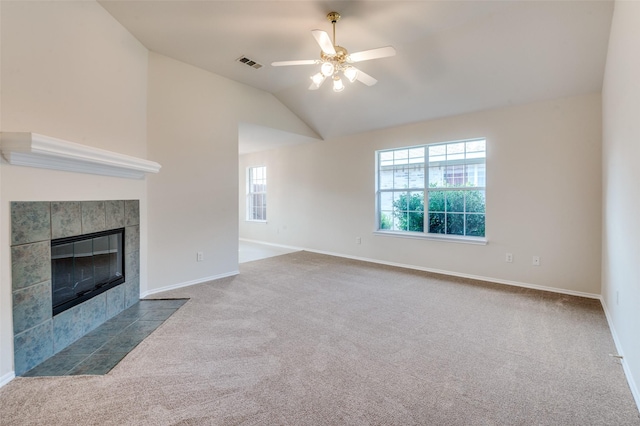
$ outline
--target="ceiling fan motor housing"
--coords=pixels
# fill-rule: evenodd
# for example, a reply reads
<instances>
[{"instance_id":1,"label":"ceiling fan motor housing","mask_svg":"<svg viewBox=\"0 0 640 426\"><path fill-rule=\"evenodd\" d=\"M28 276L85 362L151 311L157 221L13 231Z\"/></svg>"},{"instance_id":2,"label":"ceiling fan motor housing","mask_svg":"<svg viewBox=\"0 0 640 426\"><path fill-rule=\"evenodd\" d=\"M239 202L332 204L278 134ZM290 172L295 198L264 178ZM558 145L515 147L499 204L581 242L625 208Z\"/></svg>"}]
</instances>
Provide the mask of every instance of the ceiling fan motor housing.
<instances>
[{"instance_id":1,"label":"ceiling fan motor housing","mask_svg":"<svg viewBox=\"0 0 640 426\"><path fill-rule=\"evenodd\" d=\"M320 52L322 61L332 61L337 62L341 64L347 61L348 51L344 48L340 46L334 46L336 53L335 55L329 55L322 51Z\"/></svg>"}]
</instances>

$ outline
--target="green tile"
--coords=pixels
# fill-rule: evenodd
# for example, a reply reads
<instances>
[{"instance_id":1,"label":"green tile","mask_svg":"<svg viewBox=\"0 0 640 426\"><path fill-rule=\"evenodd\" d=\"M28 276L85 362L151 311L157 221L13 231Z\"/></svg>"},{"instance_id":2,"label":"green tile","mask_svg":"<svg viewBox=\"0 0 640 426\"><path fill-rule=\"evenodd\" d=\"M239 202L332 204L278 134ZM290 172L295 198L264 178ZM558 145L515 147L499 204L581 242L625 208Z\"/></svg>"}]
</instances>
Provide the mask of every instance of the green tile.
<instances>
[{"instance_id":1,"label":"green tile","mask_svg":"<svg viewBox=\"0 0 640 426\"><path fill-rule=\"evenodd\" d=\"M106 230L106 220L105 201L84 201L82 204L82 234L98 232Z\"/></svg>"},{"instance_id":2,"label":"green tile","mask_svg":"<svg viewBox=\"0 0 640 426\"><path fill-rule=\"evenodd\" d=\"M54 239L80 235L82 234L82 217L81 202L51 202L51 238Z\"/></svg>"},{"instance_id":3,"label":"green tile","mask_svg":"<svg viewBox=\"0 0 640 426\"><path fill-rule=\"evenodd\" d=\"M11 202L10 206L11 212L11 244L16 245L48 240L51 238L50 202Z\"/></svg>"},{"instance_id":4,"label":"green tile","mask_svg":"<svg viewBox=\"0 0 640 426\"><path fill-rule=\"evenodd\" d=\"M13 318L14 334L18 334L36 326L52 318L51 281L46 282L17 290L13 292Z\"/></svg>"},{"instance_id":5,"label":"green tile","mask_svg":"<svg viewBox=\"0 0 640 426\"><path fill-rule=\"evenodd\" d=\"M105 201L106 229L115 229L124 227L125 220L124 219L125 212L124 201L122 200L112 200L108 201Z\"/></svg>"},{"instance_id":6,"label":"green tile","mask_svg":"<svg viewBox=\"0 0 640 426\"><path fill-rule=\"evenodd\" d=\"M75 367L88 357L85 355L66 355L68 356L55 355L22 375L26 377L49 376L61 376L66 375Z\"/></svg>"},{"instance_id":7,"label":"green tile","mask_svg":"<svg viewBox=\"0 0 640 426\"><path fill-rule=\"evenodd\" d=\"M35 243L22 245L11 247L12 282L13 290L16 290L47 281L51 279L51 253L49 241Z\"/></svg>"},{"instance_id":8,"label":"green tile","mask_svg":"<svg viewBox=\"0 0 640 426\"><path fill-rule=\"evenodd\" d=\"M125 200L125 226L131 226L140 224L139 215L139 200Z\"/></svg>"},{"instance_id":9,"label":"green tile","mask_svg":"<svg viewBox=\"0 0 640 426\"><path fill-rule=\"evenodd\" d=\"M125 351L121 353L94 354L89 357L70 371L68 375L103 375L107 373L121 361L127 354Z\"/></svg>"}]
</instances>

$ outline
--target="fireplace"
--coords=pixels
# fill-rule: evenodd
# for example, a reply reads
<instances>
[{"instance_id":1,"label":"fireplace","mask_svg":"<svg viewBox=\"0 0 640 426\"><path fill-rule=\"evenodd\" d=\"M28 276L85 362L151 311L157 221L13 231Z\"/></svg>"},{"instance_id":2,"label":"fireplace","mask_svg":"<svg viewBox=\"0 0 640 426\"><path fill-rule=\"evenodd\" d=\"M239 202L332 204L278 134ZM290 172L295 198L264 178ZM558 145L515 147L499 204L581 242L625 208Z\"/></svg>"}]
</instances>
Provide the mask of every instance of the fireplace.
<instances>
[{"instance_id":1,"label":"fireplace","mask_svg":"<svg viewBox=\"0 0 640 426\"><path fill-rule=\"evenodd\" d=\"M14 366L16 375L20 375L64 349L114 316L138 302L140 295L140 206L138 200L90 200L84 201L14 201L10 202L11 218L11 261L14 350Z\"/></svg>"},{"instance_id":2,"label":"fireplace","mask_svg":"<svg viewBox=\"0 0 640 426\"><path fill-rule=\"evenodd\" d=\"M124 267L124 228L53 240L51 242L52 300L52 312L54 316L125 282Z\"/></svg>"}]
</instances>

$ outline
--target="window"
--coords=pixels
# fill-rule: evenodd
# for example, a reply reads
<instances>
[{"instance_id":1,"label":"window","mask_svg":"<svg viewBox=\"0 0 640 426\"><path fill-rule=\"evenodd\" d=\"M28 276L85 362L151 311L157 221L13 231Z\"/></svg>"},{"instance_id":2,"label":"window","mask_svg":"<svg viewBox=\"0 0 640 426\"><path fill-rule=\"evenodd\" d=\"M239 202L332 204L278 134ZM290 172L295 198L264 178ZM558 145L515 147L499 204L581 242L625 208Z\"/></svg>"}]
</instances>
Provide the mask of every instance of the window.
<instances>
[{"instance_id":1,"label":"window","mask_svg":"<svg viewBox=\"0 0 640 426\"><path fill-rule=\"evenodd\" d=\"M482 139L471 140L434 144L381 151L377 151L377 180L376 185L378 229L384 231L393 231L464 237L485 237L486 140Z\"/></svg>"},{"instance_id":2,"label":"window","mask_svg":"<svg viewBox=\"0 0 640 426\"><path fill-rule=\"evenodd\" d=\"M248 169L247 174L247 221L266 221L267 217L266 214L267 200L266 188L267 190L266 169L266 166L252 167Z\"/></svg>"}]
</instances>

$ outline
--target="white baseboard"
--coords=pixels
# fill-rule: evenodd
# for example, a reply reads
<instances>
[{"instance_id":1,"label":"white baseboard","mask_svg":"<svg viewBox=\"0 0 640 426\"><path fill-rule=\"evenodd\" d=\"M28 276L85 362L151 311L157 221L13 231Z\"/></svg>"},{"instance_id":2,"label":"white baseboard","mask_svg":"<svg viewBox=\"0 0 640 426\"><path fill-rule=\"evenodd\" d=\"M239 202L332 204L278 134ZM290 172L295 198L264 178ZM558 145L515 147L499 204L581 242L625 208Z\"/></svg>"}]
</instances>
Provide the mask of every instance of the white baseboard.
<instances>
[{"instance_id":1,"label":"white baseboard","mask_svg":"<svg viewBox=\"0 0 640 426\"><path fill-rule=\"evenodd\" d=\"M228 277L238 275L238 270L227 273L221 274L215 276L211 276L189 281L171 285L156 289L149 290L141 294L140 298L144 298L154 294L190 286Z\"/></svg>"},{"instance_id":2,"label":"white baseboard","mask_svg":"<svg viewBox=\"0 0 640 426\"><path fill-rule=\"evenodd\" d=\"M275 243L271 243L258 240L239 238L239 242L240 241L251 243L255 243L263 245L292 250L303 251L301 250L312 251L307 249L295 246L284 245Z\"/></svg>"},{"instance_id":3,"label":"white baseboard","mask_svg":"<svg viewBox=\"0 0 640 426\"><path fill-rule=\"evenodd\" d=\"M490 277L479 276L475 275L413 265L394 262L389 262L381 260L357 256L353 256L334 252L270 243L256 240L240 239L242 241L255 243L294 250L302 250L315 253L328 255L356 260L385 265L446 275L451 276L507 285L544 291L582 297L601 300L601 296L597 294L588 293L538 285Z\"/></svg>"},{"instance_id":4,"label":"white baseboard","mask_svg":"<svg viewBox=\"0 0 640 426\"><path fill-rule=\"evenodd\" d=\"M407 264L383 261L379 260L324 251L304 249L306 251L340 257L380 264L385 265L446 275L488 282L532 289L556 293L595 299L600 299L600 295L596 294L575 291L520 282L490 277L481 276L450 271Z\"/></svg>"},{"instance_id":5,"label":"white baseboard","mask_svg":"<svg viewBox=\"0 0 640 426\"><path fill-rule=\"evenodd\" d=\"M632 394L637 406L638 410L640 410L640 392L627 363L624 357L624 352L611 318L608 308L604 299L601 297L600 299L614 342L617 351L617 355L623 357L620 358L623 369Z\"/></svg>"},{"instance_id":6,"label":"white baseboard","mask_svg":"<svg viewBox=\"0 0 640 426\"><path fill-rule=\"evenodd\" d=\"M7 384L15 378L15 372L13 371L10 372L0 377L0 387L2 387Z\"/></svg>"}]
</instances>

